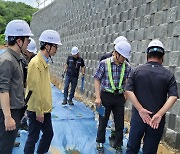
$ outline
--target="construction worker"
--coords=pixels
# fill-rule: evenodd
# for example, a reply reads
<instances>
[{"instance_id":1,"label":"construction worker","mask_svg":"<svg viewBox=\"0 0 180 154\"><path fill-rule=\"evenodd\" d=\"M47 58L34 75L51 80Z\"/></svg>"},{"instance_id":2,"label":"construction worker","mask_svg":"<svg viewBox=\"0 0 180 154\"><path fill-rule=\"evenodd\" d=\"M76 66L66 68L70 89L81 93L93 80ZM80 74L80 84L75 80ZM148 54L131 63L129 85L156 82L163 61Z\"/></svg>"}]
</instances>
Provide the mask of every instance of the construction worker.
<instances>
[{"instance_id":1,"label":"construction worker","mask_svg":"<svg viewBox=\"0 0 180 154\"><path fill-rule=\"evenodd\" d=\"M24 69L24 83L26 89L27 70L27 66L31 59L37 54L37 50L35 41L31 38L30 37L31 42L28 44L27 49L23 54L24 58L25 56L23 71ZM20 128L20 129L28 131L28 126L27 122L28 116L27 118L27 114L25 111L23 118L21 119Z\"/></svg>"},{"instance_id":2,"label":"construction worker","mask_svg":"<svg viewBox=\"0 0 180 154\"><path fill-rule=\"evenodd\" d=\"M4 45L7 49L8 47L8 37L9 36L5 35L5 43ZM20 142L16 141L14 143L14 147L19 147L20 146ZM20 57L22 63L22 67L23 67L23 63L22 54L21 52ZM20 134L17 130L17 137L20 137ZM24 69L23 70L23 74L25 74ZM21 125L21 123L19 126L20 129Z\"/></svg>"},{"instance_id":3,"label":"construction worker","mask_svg":"<svg viewBox=\"0 0 180 154\"><path fill-rule=\"evenodd\" d=\"M97 143L97 149L99 152L103 151L103 144L105 141L105 135L107 124L111 111L113 112L115 125L115 141L114 146L116 150L116 153L121 153L122 151L121 146L123 143L123 139L124 117L124 108L125 98L123 92L124 94L124 85L130 71L130 67L125 62L125 58L130 58L131 46L128 42L124 41L120 41L119 43L115 45L114 50L112 57L106 59L100 62L96 72L94 76L94 81L96 100L95 98L96 107L100 107L101 103L105 108L105 115L104 117L100 115L99 116L99 123L96 141Z\"/></svg>"},{"instance_id":4,"label":"construction worker","mask_svg":"<svg viewBox=\"0 0 180 154\"><path fill-rule=\"evenodd\" d=\"M34 40L35 39L30 38L31 41L28 45L27 49L24 54L24 55L28 62L29 63L32 58L37 54L37 50L36 43Z\"/></svg>"},{"instance_id":5,"label":"construction worker","mask_svg":"<svg viewBox=\"0 0 180 154\"><path fill-rule=\"evenodd\" d=\"M25 154L32 154L34 153L35 145L39 139L40 131L42 131L42 135L39 144L37 148L37 153L39 154L43 154L47 152L48 152L53 136L53 131L51 118L52 104L52 95L50 81L50 76L48 62L49 58L50 58L56 54L58 47L58 45L61 45L60 36L58 32L53 30L45 30L40 36L39 40L40 42L40 50L37 55L33 58L31 60L28 66L27 81L26 96L31 92L33 93L32 94L28 102L28 104L27 113L29 122L28 137L25 144L24 151Z\"/></svg>"},{"instance_id":6,"label":"construction worker","mask_svg":"<svg viewBox=\"0 0 180 154\"><path fill-rule=\"evenodd\" d=\"M133 71L130 74L126 88L126 93L133 105L132 112L129 140L127 146L127 154L137 154L139 151L142 139L143 137L143 145L142 152L145 154L156 154L157 152L158 145L162 136L165 122L165 114L171 107L176 101L178 96L177 91L177 87L175 78L173 74L169 70L165 69L162 65L164 54L165 54L164 47L161 41L157 40L152 40L149 44L147 50L147 63L138 67Z\"/></svg>"},{"instance_id":7,"label":"construction worker","mask_svg":"<svg viewBox=\"0 0 180 154\"><path fill-rule=\"evenodd\" d=\"M30 42L29 37L34 35L31 32L29 25L24 21L22 20L11 20L7 25L5 31L5 36L8 36L7 43L8 41L8 47L6 51L2 54L0 56L0 112L0 153L3 154L11 154L17 133L21 117L21 115L22 109L24 105L24 93L23 76L23 72L21 58L20 54L24 52L27 48L27 47Z\"/></svg>"},{"instance_id":8,"label":"construction worker","mask_svg":"<svg viewBox=\"0 0 180 154\"><path fill-rule=\"evenodd\" d=\"M28 45L27 50L23 53L22 57L23 55L23 64L24 76L25 88L26 86L27 72L27 68L28 64L33 57L37 54L37 50L35 41L31 38L29 39L31 40L30 43Z\"/></svg>"},{"instance_id":9,"label":"construction worker","mask_svg":"<svg viewBox=\"0 0 180 154\"><path fill-rule=\"evenodd\" d=\"M115 135L115 126L114 121L112 121L111 126L111 132L109 138L109 142L112 147L114 147ZM116 38L113 43L114 45L114 46L121 41L125 41L128 42L126 37L122 36L120 36ZM108 53L102 56L100 60L101 61L107 58L111 57L114 51L110 52L112 53ZM126 57L125 63L128 65L131 65L127 62L129 61ZM114 120L113 114L111 114L112 119Z\"/></svg>"},{"instance_id":10,"label":"construction worker","mask_svg":"<svg viewBox=\"0 0 180 154\"><path fill-rule=\"evenodd\" d=\"M77 85L79 73L80 68L81 66L82 77L84 77L85 71L85 66L84 61L79 55L79 49L77 47L73 47L71 51L71 54L73 55L67 57L67 63L65 65L64 74L66 74L65 78L64 91L64 97L62 105L66 105L67 104L68 92L70 82L71 84L71 90L69 95L69 99L68 101L69 105L74 105L73 101L72 100L74 97L75 89Z\"/></svg>"}]
</instances>

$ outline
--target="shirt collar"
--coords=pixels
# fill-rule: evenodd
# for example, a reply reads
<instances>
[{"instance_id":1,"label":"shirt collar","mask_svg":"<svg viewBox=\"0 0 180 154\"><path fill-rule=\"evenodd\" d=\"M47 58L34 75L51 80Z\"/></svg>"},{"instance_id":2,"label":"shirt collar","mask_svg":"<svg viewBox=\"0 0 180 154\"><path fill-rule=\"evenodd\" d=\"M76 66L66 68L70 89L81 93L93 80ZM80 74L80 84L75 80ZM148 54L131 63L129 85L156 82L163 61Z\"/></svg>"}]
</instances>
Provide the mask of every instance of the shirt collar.
<instances>
[{"instance_id":1,"label":"shirt collar","mask_svg":"<svg viewBox=\"0 0 180 154\"><path fill-rule=\"evenodd\" d=\"M150 62L147 62L147 64L158 65L162 65L160 63L152 61L148 61Z\"/></svg>"},{"instance_id":2,"label":"shirt collar","mask_svg":"<svg viewBox=\"0 0 180 154\"><path fill-rule=\"evenodd\" d=\"M40 60L43 64L46 69L48 66L48 65L45 60L44 55L40 52L38 52L37 56L38 56ZM47 58L46 57L46 59L47 59Z\"/></svg>"},{"instance_id":3,"label":"shirt collar","mask_svg":"<svg viewBox=\"0 0 180 154\"><path fill-rule=\"evenodd\" d=\"M21 58L20 54L16 53L15 51L10 48L8 48L7 51L11 53L17 60L18 61L22 60L21 59Z\"/></svg>"},{"instance_id":4,"label":"shirt collar","mask_svg":"<svg viewBox=\"0 0 180 154\"><path fill-rule=\"evenodd\" d=\"M43 54L41 52L41 54L44 59L47 64L49 60L44 54Z\"/></svg>"}]
</instances>

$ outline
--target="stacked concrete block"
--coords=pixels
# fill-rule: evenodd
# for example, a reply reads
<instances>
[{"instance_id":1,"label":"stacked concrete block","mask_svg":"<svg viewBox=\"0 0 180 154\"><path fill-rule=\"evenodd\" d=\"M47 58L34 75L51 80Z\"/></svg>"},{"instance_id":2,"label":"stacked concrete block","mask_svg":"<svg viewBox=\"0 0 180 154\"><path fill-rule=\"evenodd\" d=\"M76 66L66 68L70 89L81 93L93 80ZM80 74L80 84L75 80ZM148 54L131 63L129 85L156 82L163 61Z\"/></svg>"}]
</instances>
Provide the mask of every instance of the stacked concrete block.
<instances>
[{"instance_id":1,"label":"stacked concrete block","mask_svg":"<svg viewBox=\"0 0 180 154\"><path fill-rule=\"evenodd\" d=\"M50 64L52 73L59 77L62 71L67 58L70 54L71 48L76 45L80 50L80 55L84 58L86 67L85 84L85 95L89 98L93 96L94 91L93 80L93 75L99 62L100 57L104 54L113 50L113 41L117 36L122 35L126 37L132 46L132 56L130 60L131 63L136 66L146 62L146 56L145 54L148 43L153 39L159 39L163 42L165 47L164 66L175 74L180 95L180 57L179 53L180 47L180 5L179 0L92 0L56 0L48 6L34 14L31 24L32 31L35 35L35 40L37 40L44 29L53 29L58 31L61 35L62 45L54 58L53 57L54 64ZM170 145L175 148L179 148L178 143L180 146L179 137L179 123L180 109L179 100L172 108L167 115L167 120L166 129L164 133L164 140ZM131 103L128 103L127 108L127 117L130 117ZM168 142L171 134L174 135L171 143ZM80 87L80 78L77 86Z\"/></svg>"},{"instance_id":2,"label":"stacked concrete block","mask_svg":"<svg viewBox=\"0 0 180 154\"><path fill-rule=\"evenodd\" d=\"M164 140L167 144L173 148L178 149L180 148L180 143L179 145L180 141L180 133L178 133L175 131L171 129L168 129L168 127L165 133Z\"/></svg>"},{"instance_id":3,"label":"stacked concrete block","mask_svg":"<svg viewBox=\"0 0 180 154\"><path fill-rule=\"evenodd\" d=\"M176 117L175 126L175 131L178 133L180 133L180 116L178 116Z\"/></svg>"}]
</instances>

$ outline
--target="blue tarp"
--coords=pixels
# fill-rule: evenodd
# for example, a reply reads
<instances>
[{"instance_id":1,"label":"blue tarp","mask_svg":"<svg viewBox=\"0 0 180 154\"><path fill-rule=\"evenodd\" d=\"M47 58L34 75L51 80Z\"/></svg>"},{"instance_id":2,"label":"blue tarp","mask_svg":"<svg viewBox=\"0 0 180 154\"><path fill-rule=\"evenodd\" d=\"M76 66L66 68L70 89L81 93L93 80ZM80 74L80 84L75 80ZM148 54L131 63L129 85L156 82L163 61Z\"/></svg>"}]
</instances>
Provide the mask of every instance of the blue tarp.
<instances>
[{"instance_id":1,"label":"blue tarp","mask_svg":"<svg viewBox=\"0 0 180 154\"><path fill-rule=\"evenodd\" d=\"M61 104L63 100L63 94L54 86L52 86L53 102L52 121L53 125L54 135L49 152L47 153L50 154L79 154L77 153L86 154L97 154L96 147L97 122L95 120L95 116L93 111L87 107L81 102L74 100L73 101L75 105L71 106L67 105L63 106ZM20 146L13 149L13 154L23 154L23 150L25 142L27 138L28 132L24 131L25 130L20 130L20 137L17 137L16 141L20 142ZM109 130L107 126L106 140L105 147L105 154L111 154L115 153L115 150L111 147L110 147L108 139L110 132L110 128ZM127 142L127 137L125 133L124 135L124 140L123 153L125 153L125 149ZM0 50L0 54L4 52L4 50ZM110 121L109 124L111 123Z\"/></svg>"},{"instance_id":2,"label":"blue tarp","mask_svg":"<svg viewBox=\"0 0 180 154\"><path fill-rule=\"evenodd\" d=\"M6 50L1 49L0 50L0 54L1 54Z\"/></svg>"},{"instance_id":3,"label":"blue tarp","mask_svg":"<svg viewBox=\"0 0 180 154\"><path fill-rule=\"evenodd\" d=\"M63 100L63 94L54 86L52 86L53 98L53 105L52 118L54 133L54 135L49 152L49 154L67 154L76 153L78 154L78 152L82 154L96 154L96 141L97 127L97 123L95 120L95 116L93 111L87 107L81 102L74 100L73 101L75 105L71 106L67 105L63 106L61 104ZM23 150L24 146L27 136L27 132L23 130L20 130L20 137L16 137L18 138L15 140L20 142L20 147L17 147L13 149L13 154L23 154ZM105 144L105 154L112 154L116 151L115 150L109 146L108 139L109 134L110 130L108 128L107 130L107 141ZM127 141L126 137L125 136L124 141L125 146Z\"/></svg>"}]
</instances>

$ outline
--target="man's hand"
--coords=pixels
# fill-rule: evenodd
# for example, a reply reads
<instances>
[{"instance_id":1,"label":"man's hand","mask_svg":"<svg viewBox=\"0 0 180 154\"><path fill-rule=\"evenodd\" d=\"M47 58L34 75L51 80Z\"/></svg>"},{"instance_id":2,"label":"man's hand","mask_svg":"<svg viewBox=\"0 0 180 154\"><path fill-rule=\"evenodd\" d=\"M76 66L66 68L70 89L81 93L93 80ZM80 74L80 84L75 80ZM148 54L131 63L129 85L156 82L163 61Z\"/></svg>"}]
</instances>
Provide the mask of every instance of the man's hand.
<instances>
[{"instance_id":1,"label":"man's hand","mask_svg":"<svg viewBox=\"0 0 180 154\"><path fill-rule=\"evenodd\" d=\"M37 116L36 114L36 120L42 123L44 122L44 115L39 115Z\"/></svg>"},{"instance_id":2,"label":"man's hand","mask_svg":"<svg viewBox=\"0 0 180 154\"><path fill-rule=\"evenodd\" d=\"M152 112L147 110L143 108L139 110L139 114L142 119L144 123L150 124L151 120L150 114L152 114Z\"/></svg>"},{"instance_id":3,"label":"man's hand","mask_svg":"<svg viewBox=\"0 0 180 154\"><path fill-rule=\"evenodd\" d=\"M96 106L99 107L100 107L101 101L101 99L100 98L96 98L95 101Z\"/></svg>"},{"instance_id":4,"label":"man's hand","mask_svg":"<svg viewBox=\"0 0 180 154\"><path fill-rule=\"evenodd\" d=\"M15 120L11 117L5 117L4 124L5 122L5 130L7 131L11 131L16 129L16 124Z\"/></svg>"},{"instance_id":5,"label":"man's hand","mask_svg":"<svg viewBox=\"0 0 180 154\"><path fill-rule=\"evenodd\" d=\"M157 112L152 118L150 122L150 126L154 129L158 129L159 125L160 121L161 123L162 116L160 116Z\"/></svg>"}]
</instances>

